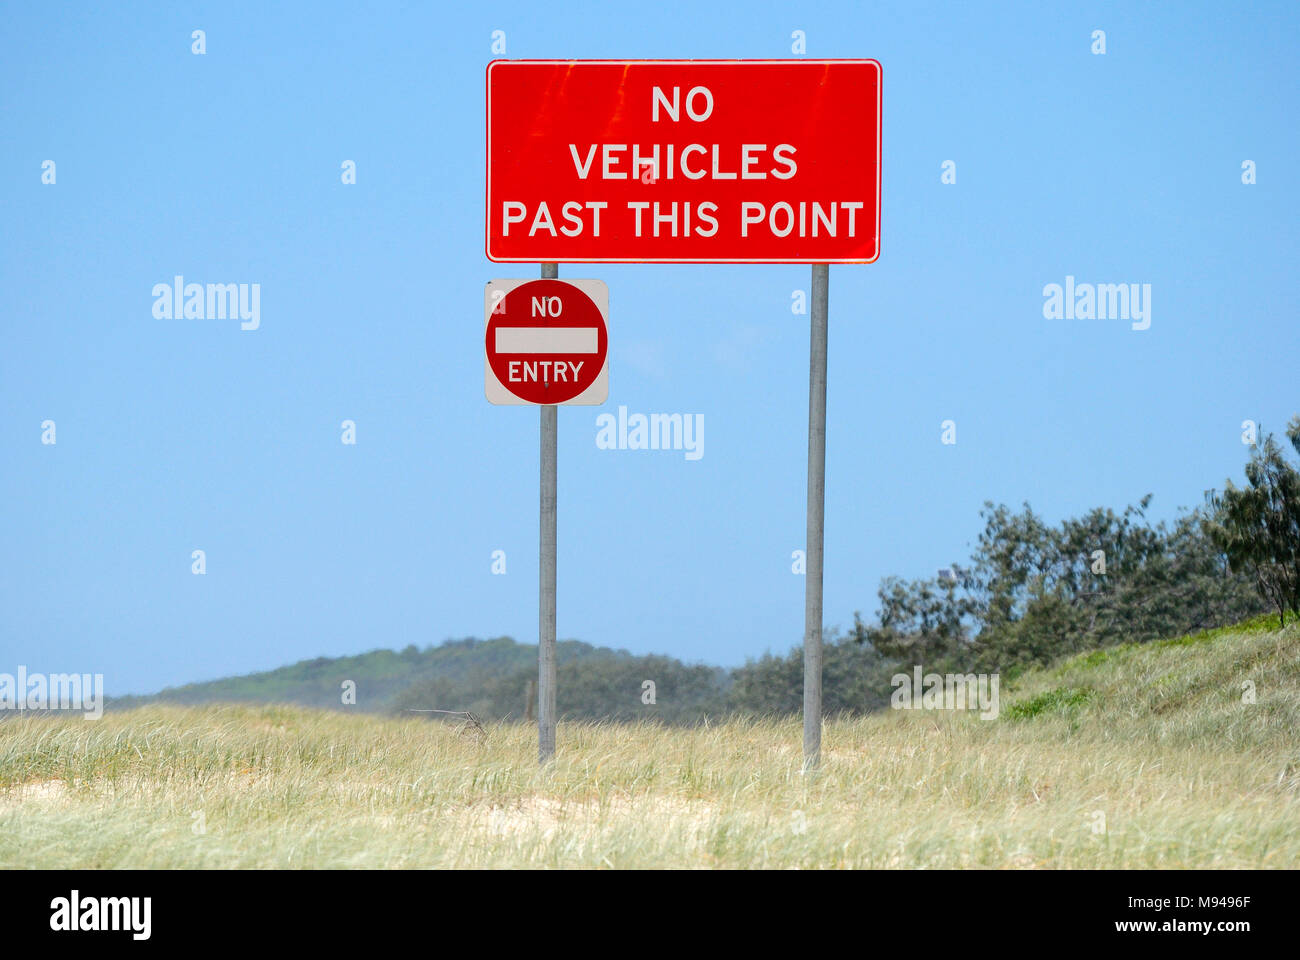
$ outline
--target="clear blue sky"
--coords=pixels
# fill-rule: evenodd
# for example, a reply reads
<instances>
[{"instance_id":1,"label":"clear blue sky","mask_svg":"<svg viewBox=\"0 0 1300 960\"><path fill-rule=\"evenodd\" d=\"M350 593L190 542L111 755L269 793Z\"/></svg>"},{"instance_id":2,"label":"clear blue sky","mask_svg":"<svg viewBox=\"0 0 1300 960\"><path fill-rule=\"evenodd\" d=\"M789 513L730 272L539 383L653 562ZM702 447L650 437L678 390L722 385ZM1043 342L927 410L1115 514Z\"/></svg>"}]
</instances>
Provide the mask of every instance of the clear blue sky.
<instances>
[{"instance_id":1,"label":"clear blue sky","mask_svg":"<svg viewBox=\"0 0 1300 960\"><path fill-rule=\"evenodd\" d=\"M726 4L593 3L81 5L5 4L0 24L0 670L103 672L110 695L261 669L301 659L475 635L536 640L538 412L490 405L483 399L482 282L536 273L526 265L492 265L483 256L484 71L494 30L505 30L508 58L783 57L803 29L809 57L876 57L884 69L883 252L877 264L831 268L826 624L872 612L883 575L923 576L968 555L982 501L1027 502L1052 519L1154 493L1153 515L1167 518L1243 467L1242 419L1276 430L1300 407L1297 306L1300 7L1295 4ZM560 275L604 278L612 299L609 405L560 410L559 635L726 665L799 643L805 583L789 567L804 538L808 317L791 315L791 290L808 287L807 266L562 266ZM247 333L231 320L155 320L151 288L179 273L191 281L261 283L261 329ZM706 454L597 450L595 417L622 404L633 412L703 413ZM1044 320L1042 287L1066 278L1152 284L1151 329L1116 320ZM940 444L942 420L957 421L957 445ZM340 443L342 420L357 422L357 445ZM191 30L206 30L206 55L191 54ZM191 574L192 550L206 550L207 575ZM495 549L507 551L507 575L490 574ZM357 185L340 183L342 161L356 161ZM1258 184L1241 184L1242 161L1256 161ZM1094 29L1106 30L1106 55L1090 53ZM956 161L957 184L940 184L943 161ZM56 445L40 443L45 419L56 421ZM55 185L41 184L43 161L57 162Z\"/></svg>"}]
</instances>

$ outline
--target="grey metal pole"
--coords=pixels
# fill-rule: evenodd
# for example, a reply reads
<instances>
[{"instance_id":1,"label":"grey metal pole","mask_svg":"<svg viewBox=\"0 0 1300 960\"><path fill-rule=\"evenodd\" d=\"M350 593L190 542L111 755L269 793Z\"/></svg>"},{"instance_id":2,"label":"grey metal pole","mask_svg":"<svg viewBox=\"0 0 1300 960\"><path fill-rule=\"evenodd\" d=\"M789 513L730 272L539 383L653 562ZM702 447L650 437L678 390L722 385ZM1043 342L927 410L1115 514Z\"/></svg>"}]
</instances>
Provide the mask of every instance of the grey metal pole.
<instances>
[{"instance_id":1,"label":"grey metal pole","mask_svg":"<svg viewBox=\"0 0 1300 960\"><path fill-rule=\"evenodd\" d=\"M556 583L557 527L557 406L544 404L540 409L540 516L538 706L538 748L539 764L543 765L552 759L555 751L556 719ZM558 263L541 263L541 279L558 279Z\"/></svg>"},{"instance_id":2,"label":"grey metal pole","mask_svg":"<svg viewBox=\"0 0 1300 960\"><path fill-rule=\"evenodd\" d=\"M810 382L809 405L805 604L803 728L804 766L806 770L814 768L820 763L822 723L822 634L826 410L829 264L814 264L811 269L812 303L810 327Z\"/></svg>"}]
</instances>

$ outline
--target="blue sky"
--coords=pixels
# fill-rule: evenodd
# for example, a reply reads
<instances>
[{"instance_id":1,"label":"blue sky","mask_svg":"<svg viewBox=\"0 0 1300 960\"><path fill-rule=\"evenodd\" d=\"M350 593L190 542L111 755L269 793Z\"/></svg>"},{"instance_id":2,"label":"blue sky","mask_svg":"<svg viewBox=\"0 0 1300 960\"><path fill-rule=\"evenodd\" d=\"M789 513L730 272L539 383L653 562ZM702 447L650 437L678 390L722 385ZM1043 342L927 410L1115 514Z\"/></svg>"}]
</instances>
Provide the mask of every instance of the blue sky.
<instances>
[{"instance_id":1,"label":"blue sky","mask_svg":"<svg viewBox=\"0 0 1300 960\"><path fill-rule=\"evenodd\" d=\"M831 268L825 608L828 626L871 611L883 575L924 576L969 554L982 501L1029 502L1051 520L1154 493L1153 516L1170 517L1243 467L1242 420L1277 430L1300 408L1297 306L1300 9L1296 5L1144 4L474 4L469 8L382 4L97 6L6 5L0 30L0 546L0 670L103 672L110 695L267 668L295 660L474 635L536 640L538 412L483 399L482 283L537 273L526 265L493 265L483 257L483 82L494 30L505 30L508 58L783 57L803 29L809 57L875 57L884 74L882 254L877 264ZM808 288L807 266L562 265L561 277L601 277L611 293L609 404L560 410L558 633L565 638L728 665L799 643L805 582L789 568L804 535L808 325L790 310L792 290ZM234 320L156 320L151 289L179 273L193 281L261 284L261 329L243 332ZM596 449L596 416L616 409L704 415L705 455ZM1152 326L1139 332L1122 320L1044 320L1042 287L1065 280L1152 285ZM356 421L357 445L340 443L342 420ZM957 422L957 444L940 443L942 420ZM492 551L506 550L507 575L491 574ZM191 54L191 30L205 30L207 53ZM192 550L206 551L207 574L191 574ZM340 183L342 161L356 161L357 184ZM940 183L943 161L956 162L957 184ZM1241 183L1242 161L1256 162L1257 184ZM1095 29L1106 31L1106 55L1090 53ZM44 420L55 420L57 444L41 443ZM42 184L43 161L56 161L56 184Z\"/></svg>"}]
</instances>

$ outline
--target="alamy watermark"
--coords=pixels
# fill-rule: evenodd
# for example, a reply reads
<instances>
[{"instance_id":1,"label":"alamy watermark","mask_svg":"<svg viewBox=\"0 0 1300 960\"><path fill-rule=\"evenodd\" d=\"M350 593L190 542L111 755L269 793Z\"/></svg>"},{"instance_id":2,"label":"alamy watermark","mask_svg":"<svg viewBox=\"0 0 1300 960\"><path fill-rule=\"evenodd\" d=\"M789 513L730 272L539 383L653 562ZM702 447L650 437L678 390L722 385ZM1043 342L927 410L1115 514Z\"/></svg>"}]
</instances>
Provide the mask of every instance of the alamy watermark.
<instances>
[{"instance_id":1,"label":"alamy watermark","mask_svg":"<svg viewBox=\"0 0 1300 960\"><path fill-rule=\"evenodd\" d=\"M700 460L704 453L703 447L704 419L703 414L628 414L626 406L620 405L617 414L603 413L596 417L596 446L602 450L684 450L686 461Z\"/></svg>"},{"instance_id":2,"label":"alamy watermark","mask_svg":"<svg viewBox=\"0 0 1300 960\"><path fill-rule=\"evenodd\" d=\"M50 901L51 915L49 925L53 932L129 932L136 941L149 940L151 935L151 897L99 897L83 896L74 888L68 897L57 897Z\"/></svg>"},{"instance_id":3,"label":"alamy watermark","mask_svg":"<svg viewBox=\"0 0 1300 960\"><path fill-rule=\"evenodd\" d=\"M171 284L159 282L152 287L153 305L152 312L155 319L241 319L241 330L251 331L260 328L260 283L186 283L182 275L175 275Z\"/></svg>"},{"instance_id":4,"label":"alamy watermark","mask_svg":"<svg viewBox=\"0 0 1300 960\"><path fill-rule=\"evenodd\" d=\"M1151 323L1151 283L1076 283L1074 275L1067 275L1064 284L1049 283L1043 287L1044 304L1042 310L1044 319L1132 320L1132 330L1147 330Z\"/></svg>"},{"instance_id":5,"label":"alamy watermark","mask_svg":"<svg viewBox=\"0 0 1300 960\"><path fill-rule=\"evenodd\" d=\"M60 710L81 711L87 719L99 719L103 713L103 674L53 674L29 673L24 665L19 665L16 674L0 673L0 710Z\"/></svg>"},{"instance_id":6,"label":"alamy watermark","mask_svg":"<svg viewBox=\"0 0 1300 960\"><path fill-rule=\"evenodd\" d=\"M979 709L982 720L996 720L999 714L999 687L1000 679L998 674L924 674L921 665L915 665L912 674L895 674L891 679L891 686L896 688L891 697L891 707L895 709L958 710Z\"/></svg>"}]
</instances>

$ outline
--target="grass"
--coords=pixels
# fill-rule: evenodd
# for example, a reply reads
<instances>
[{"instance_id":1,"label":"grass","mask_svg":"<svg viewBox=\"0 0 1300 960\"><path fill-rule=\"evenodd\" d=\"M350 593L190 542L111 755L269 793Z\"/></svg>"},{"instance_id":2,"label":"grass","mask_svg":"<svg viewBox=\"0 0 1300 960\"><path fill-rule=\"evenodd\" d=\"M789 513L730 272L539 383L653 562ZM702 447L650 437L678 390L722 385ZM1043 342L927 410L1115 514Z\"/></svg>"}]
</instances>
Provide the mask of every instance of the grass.
<instances>
[{"instance_id":1,"label":"grass","mask_svg":"<svg viewBox=\"0 0 1300 960\"><path fill-rule=\"evenodd\" d=\"M1275 621L1164 643L1118 647L1082 655L1049 670L1029 670L1004 689L1000 720L959 712L894 711L826 722L823 766L815 776L802 775L798 719L732 721L694 729L641 725L560 724L557 760L545 771L537 769L535 731L522 725L498 725L478 739L446 723L280 707L144 707L89 721L77 716L9 716L0 722L0 868L29 867L596 867L1006 867L1137 868L1294 867L1300 857L1300 628L1278 629Z\"/></svg>"},{"instance_id":2,"label":"grass","mask_svg":"<svg viewBox=\"0 0 1300 960\"><path fill-rule=\"evenodd\" d=\"M1093 697L1091 688L1061 687L1041 693L1027 700L1018 701L1011 704L1007 712L1008 718L1019 720L1032 718L1049 711L1061 712L1087 702Z\"/></svg>"}]
</instances>

